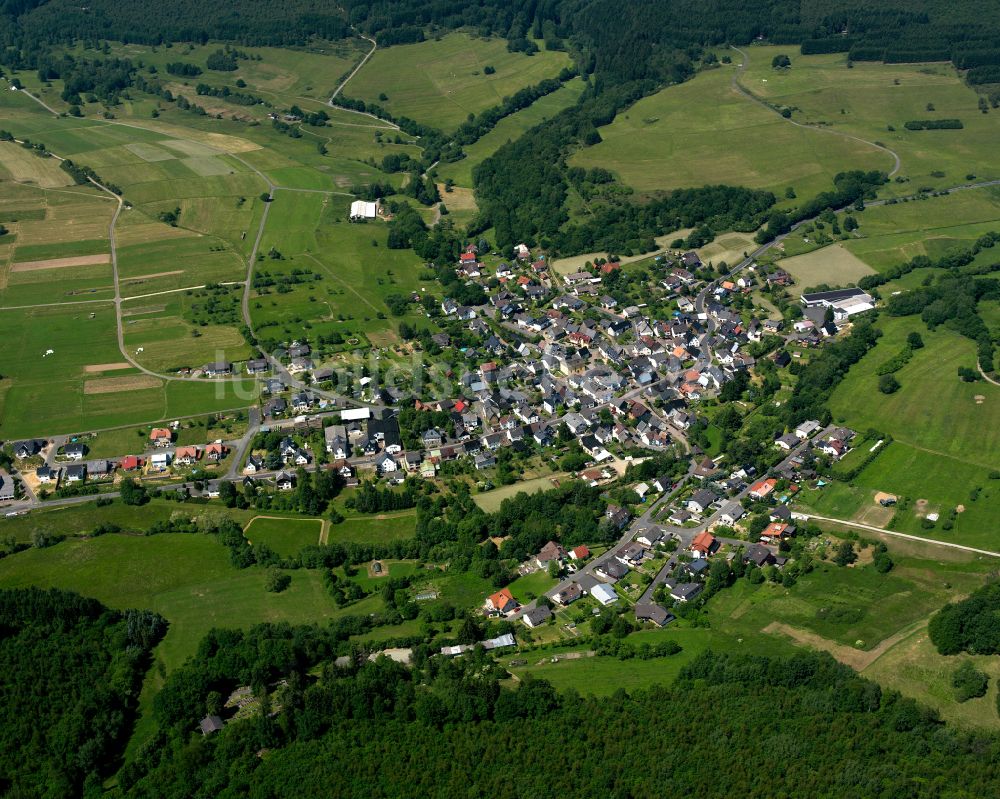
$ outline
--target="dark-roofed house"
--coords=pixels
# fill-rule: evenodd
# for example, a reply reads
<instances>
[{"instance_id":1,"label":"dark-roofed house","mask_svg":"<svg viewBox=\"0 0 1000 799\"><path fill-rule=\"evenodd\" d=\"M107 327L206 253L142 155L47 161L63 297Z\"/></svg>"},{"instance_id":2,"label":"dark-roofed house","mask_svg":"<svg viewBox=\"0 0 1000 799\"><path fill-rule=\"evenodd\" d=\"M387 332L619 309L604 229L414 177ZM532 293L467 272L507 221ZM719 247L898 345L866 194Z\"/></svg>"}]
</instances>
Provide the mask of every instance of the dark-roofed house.
<instances>
[{"instance_id":1,"label":"dark-roofed house","mask_svg":"<svg viewBox=\"0 0 1000 799\"><path fill-rule=\"evenodd\" d=\"M635 615L637 621L649 621L660 627L664 627L676 618L674 615L658 604L652 603L640 603L635 605Z\"/></svg>"},{"instance_id":2,"label":"dark-roofed house","mask_svg":"<svg viewBox=\"0 0 1000 799\"><path fill-rule=\"evenodd\" d=\"M608 559L595 568L595 573L601 578L612 582L622 578L627 574L630 569L613 557Z\"/></svg>"},{"instance_id":3,"label":"dark-roofed house","mask_svg":"<svg viewBox=\"0 0 1000 799\"><path fill-rule=\"evenodd\" d=\"M215 715L210 715L203 718L199 724L202 735L207 735L222 730L224 725L220 717Z\"/></svg>"},{"instance_id":4,"label":"dark-roofed house","mask_svg":"<svg viewBox=\"0 0 1000 799\"><path fill-rule=\"evenodd\" d=\"M670 596L674 599L681 602L686 602L700 594L703 588L702 584L698 583L681 583L670 589Z\"/></svg>"},{"instance_id":5,"label":"dark-roofed house","mask_svg":"<svg viewBox=\"0 0 1000 799\"><path fill-rule=\"evenodd\" d=\"M716 497L714 493L707 489L700 489L693 494L688 500L686 504L687 509L691 512L700 514L705 512L715 501Z\"/></svg>"},{"instance_id":6,"label":"dark-roofed house","mask_svg":"<svg viewBox=\"0 0 1000 799\"><path fill-rule=\"evenodd\" d=\"M750 544L744 553L744 560L749 563L753 563L759 567L769 564L774 563L774 556L769 549L759 544Z\"/></svg>"},{"instance_id":7,"label":"dark-roofed house","mask_svg":"<svg viewBox=\"0 0 1000 799\"><path fill-rule=\"evenodd\" d=\"M551 540L542 547L535 560L538 566L543 569L547 567L549 563L553 561L560 562L567 557L566 550L556 542Z\"/></svg>"},{"instance_id":8,"label":"dark-roofed house","mask_svg":"<svg viewBox=\"0 0 1000 799\"><path fill-rule=\"evenodd\" d=\"M570 584L567 588L557 593L554 598L557 603L564 606L571 604L583 596L583 591L580 585L575 582Z\"/></svg>"},{"instance_id":9,"label":"dark-roofed house","mask_svg":"<svg viewBox=\"0 0 1000 799\"><path fill-rule=\"evenodd\" d=\"M525 613L522 618L523 622L530 628L534 628L545 622L552 617L552 612L547 606L540 606Z\"/></svg>"},{"instance_id":10,"label":"dark-roofed house","mask_svg":"<svg viewBox=\"0 0 1000 799\"><path fill-rule=\"evenodd\" d=\"M221 361L219 362L207 364L202 367L203 374L207 377L213 377L231 374L232 370L232 363L227 361Z\"/></svg>"}]
</instances>

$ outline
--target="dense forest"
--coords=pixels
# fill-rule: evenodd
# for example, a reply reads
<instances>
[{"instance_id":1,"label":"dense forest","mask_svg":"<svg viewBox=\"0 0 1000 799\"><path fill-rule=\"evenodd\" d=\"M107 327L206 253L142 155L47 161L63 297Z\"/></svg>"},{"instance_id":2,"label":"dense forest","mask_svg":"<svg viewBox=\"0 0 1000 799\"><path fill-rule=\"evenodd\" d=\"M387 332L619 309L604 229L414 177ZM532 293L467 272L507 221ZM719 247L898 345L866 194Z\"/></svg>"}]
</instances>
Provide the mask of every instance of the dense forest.
<instances>
[{"instance_id":1,"label":"dense forest","mask_svg":"<svg viewBox=\"0 0 1000 799\"><path fill-rule=\"evenodd\" d=\"M103 778L114 772L131 731L139 690L149 662L149 652L166 630L165 620L149 611L112 612L94 600L55 590L0 590L0 794L19 797L68 797L98 790Z\"/></svg>"},{"instance_id":2,"label":"dense forest","mask_svg":"<svg viewBox=\"0 0 1000 799\"><path fill-rule=\"evenodd\" d=\"M545 681L527 678L513 691L499 686L505 671L480 649L454 660L431 656L425 647L415 647L412 668L382 658L335 667L328 661L337 641L323 629L261 626L246 633L210 634L194 659L170 677L155 706L159 732L120 775L122 794L133 797L222 797L576 796L641 797L662 795L776 797L965 797L994 795L1000 782L1000 742L995 736L961 733L945 727L933 712L861 678L825 654L800 654L788 659L703 654L687 665L674 685L598 699L558 693ZM238 686L252 686L264 712L203 738L194 731L200 717Z\"/></svg>"}]
</instances>

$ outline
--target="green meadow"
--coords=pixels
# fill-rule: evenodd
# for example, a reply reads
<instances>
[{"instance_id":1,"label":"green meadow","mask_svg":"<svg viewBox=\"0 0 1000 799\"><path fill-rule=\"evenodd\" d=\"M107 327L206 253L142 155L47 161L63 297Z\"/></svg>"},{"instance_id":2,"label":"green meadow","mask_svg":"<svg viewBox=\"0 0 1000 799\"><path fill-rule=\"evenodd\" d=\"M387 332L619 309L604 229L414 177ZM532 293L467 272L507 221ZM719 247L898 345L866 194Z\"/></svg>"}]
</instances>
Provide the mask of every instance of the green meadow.
<instances>
[{"instance_id":1,"label":"green meadow","mask_svg":"<svg viewBox=\"0 0 1000 799\"><path fill-rule=\"evenodd\" d=\"M406 116L422 123L448 131L458 127L467 117L499 104L506 97L525 87L555 76L571 62L566 54L542 49L532 56L508 52L505 40L476 38L464 33L452 33L437 39L378 50L345 88L345 95L381 105L398 117ZM495 73L487 76L484 71L485 66L493 66ZM384 92L388 99L379 99Z\"/></svg>"},{"instance_id":2,"label":"green meadow","mask_svg":"<svg viewBox=\"0 0 1000 799\"><path fill-rule=\"evenodd\" d=\"M617 116L610 125L600 128L601 143L579 150L570 160L571 166L608 168L626 184L643 193L710 184L726 184L773 190L781 197L786 188L793 188L801 199L832 188L833 175L847 169L890 169L891 161L887 155L866 144L791 125L775 113L756 104L732 88L733 68L722 67L701 73L683 84L671 86L643 99Z\"/></svg>"},{"instance_id":3,"label":"green meadow","mask_svg":"<svg viewBox=\"0 0 1000 799\"><path fill-rule=\"evenodd\" d=\"M171 670L193 653L199 641L213 627L243 628L266 621L285 621L298 624L318 622L346 613L370 612L381 606L379 598L366 599L343 611L337 609L323 587L319 571L295 570L290 587L278 595L265 590L266 570L258 566L239 571L230 564L227 550L211 536L199 534L165 534L148 537L111 534L88 540L70 540L46 549L32 549L0 560L0 585L6 588L33 585L73 590L116 608L148 608L160 613L171 623L166 637L157 650L157 659Z\"/></svg>"},{"instance_id":4,"label":"green meadow","mask_svg":"<svg viewBox=\"0 0 1000 799\"><path fill-rule=\"evenodd\" d=\"M305 546L318 544L323 521L315 519L270 518L266 516L257 516L244 528L244 536L255 545L264 544L282 557L294 557Z\"/></svg>"},{"instance_id":5,"label":"green meadow","mask_svg":"<svg viewBox=\"0 0 1000 799\"><path fill-rule=\"evenodd\" d=\"M975 365L975 346L972 341L942 327L932 333L916 317L900 318L885 317L879 324L885 333L876 346L852 369L831 396L830 405L835 420L861 431L872 428L891 434L898 441L918 447L930 453L945 456L987 469L1000 468L1000 388L986 383L963 383L957 376L957 367ZM919 331L926 346L916 351L910 362L895 374L902 388L889 396L878 391L876 369L903 347L907 333ZM983 396L983 402L977 402L976 396Z\"/></svg>"},{"instance_id":6,"label":"green meadow","mask_svg":"<svg viewBox=\"0 0 1000 799\"><path fill-rule=\"evenodd\" d=\"M984 179L1000 176L995 157L995 143L1000 130L997 114L979 112L977 93L965 85L951 64L886 64L856 61L848 68L846 54L803 56L786 46L753 46L746 49L751 61L742 82L748 90L772 103L793 108L792 119L880 142L897 152L902 162L901 176L911 181L894 186L898 194L908 194L920 187L944 187L963 183L968 173ZM959 118L965 126L960 130L907 131L903 126L907 120ZM793 64L786 70L771 69L772 58L781 52L789 55ZM733 53L733 61L739 63L740 55Z\"/></svg>"},{"instance_id":7,"label":"green meadow","mask_svg":"<svg viewBox=\"0 0 1000 799\"><path fill-rule=\"evenodd\" d=\"M347 222L348 201L344 198L279 191L271 210L261 249L265 255L273 249L282 255L281 259L264 258L255 265L254 274L259 277L264 271L275 276L297 270L309 270L321 279L291 285L291 290L280 294L272 288L255 289L251 301L251 312L256 330L261 338L291 339L306 322L317 333L340 332L346 341L351 338L366 339L378 346L396 342L396 323L383 300L389 294L408 294L421 288L419 274L423 266L413 251L388 249L387 244L388 228L381 220L362 224ZM409 318L424 318L411 312Z\"/></svg>"},{"instance_id":8,"label":"green meadow","mask_svg":"<svg viewBox=\"0 0 1000 799\"><path fill-rule=\"evenodd\" d=\"M469 188L473 186L472 175L473 169L505 143L515 140L528 130L576 103L585 88L581 78L575 78L554 92L537 100L531 105L503 119L488 133L472 144L463 146L466 157L456 162L442 164L437 169L439 180L451 179L459 186ZM449 203L449 198L445 197L445 202Z\"/></svg>"}]
</instances>

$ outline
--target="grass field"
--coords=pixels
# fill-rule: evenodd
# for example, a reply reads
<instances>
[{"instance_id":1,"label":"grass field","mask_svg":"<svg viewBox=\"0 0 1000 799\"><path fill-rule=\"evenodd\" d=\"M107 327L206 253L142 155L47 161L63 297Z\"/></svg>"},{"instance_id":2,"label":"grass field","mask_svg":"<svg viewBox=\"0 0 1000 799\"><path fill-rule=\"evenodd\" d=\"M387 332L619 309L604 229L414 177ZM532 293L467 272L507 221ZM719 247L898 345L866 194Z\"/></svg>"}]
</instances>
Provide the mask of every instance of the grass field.
<instances>
[{"instance_id":1,"label":"grass field","mask_svg":"<svg viewBox=\"0 0 1000 799\"><path fill-rule=\"evenodd\" d=\"M488 512L496 512L504 500L513 497L522 492L530 494L552 489L555 481L565 479L568 475L564 473L560 473L523 480L508 486L504 486L482 493L474 495L474 500L479 507Z\"/></svg>"},{"instance_id":2,"label":"grass field","mask_svg":"<svg viewBox=\"0 0 1000 799\"><path fill-rule=\"evenodd\" d=\"M862 277L875 272L865 262L838 243L823 248L813 252L779 260L778 265L795 278L795 284L789 292L794 296L798 296L807 288L821 284L838 285L854 285Z\"/></svg>"},{"instance_id":3,"label":"grass field","mask_svg":"<svg viewBox=\"0 0 1000 799\"><path fill-rule=\"evenodd\" d=\"M378 50L347 86L346 94L386 107L393 115L409 117L419 122L448 131L457 127L470 114L475 114L500 103L502 99L525 87L556 76L561 69L570 63L565 53L542 50L532 56L507 52L506 40L474 38L464 33L452 33L439 39ZM495 67L495 74L487 75L483 72L485 66ZM383 92L389 97L386 101L378 98Z\"/></svg>"},{"instance_id":4,"label":"grass field","mask_svg":"<svg viewBox=\"0 0 1000 799\"><path fill-rule=\"evenodd\" d=\"M974 363L974 343L942 328L932 333L914 318L886 319L879 324L886 333L873 350L854 366L832 395L830 404L835 420L862 431L872 428L892 435L895 441L853 481L854 488L834 486L823 489L821 496L806 494L800 500L824 515L876 524L886 521L879 512L872 515L872 493L878 491L894 493L911 501L895 513L895 529L994 550L1000 548L1000 537L995 519L1000 495L1000 485L988 475L1000 465L998 433L1000 394L995 386L985 383L966 384L957 379L956 368ZM876 368L901 349L909 331L918 329L926 345L896 375L902 387L891 396L878 392ZM950 532L941 527L950 510L962 506ZM922 520L931 513L939 513L942 520L928 530Z\"/></svg>"},{"instance_id":5,"label":"grass field","mask_svg":"<svg viewBox=\"0 0 1000 799\"><path fill-rule=\"evenodd\" d=\"M870 146L790 125L776 114L751 102L731 87L733 68L720 68L702 73L679 86L672 86L643 99L617 117L611 125L599 129L603 142L577 152L569 161L573 166L610 168L626 184L643 193L717 183L774 190L780 195L791 186L801 199L832 188L833 175L847 169L887 169L892 165L887 156Z\"/></svg>"},{"instance_id":6,"label":"grass field","mask_svg":"<svg viewBox=\"0 0 1000 799\"><path fill-rule=\"evenodd\" d=\"M551 662L552 657L573 649L542 650L526 654L529 665L510 668L511 672L521 678L528 674L547 680L560 691L572 689L584 695L609 696L622 688L628 692L658 684L666 684L675 679L683 666L705 651L726 652L736 651L762 655L787 654L793 650L789 644L763 637L739 642L731 636L709 629L673 626L663 630L649 630L632 634L628 640L635 644L672 640L682 647L682 651L674 656L649 660L632 659L624 661L617 658L597 656Z\"/></svg>"},{"instance_id":7,"label":"grass field","mask_svg":"<svg viewBox=\"0 0 1000 799\"><path fill-rule=\"evenodd\" d=\"M290 588L278 595L264 591L265 570L256 566L239 572L230 565L227 550L211 536L196 534L165 534L149 537L110 535L91 540L68 541L47 549L28 551L0 560L0 586L9 587L32 585L78 591L116 608L149 608L162 614L172 623L156 654L169 671L194 652L198 642L213 627L243 628L262 621L319 622L340 615L323 588L319 571L295 570ZM381 604L376 598L353 605L349 613L372 611Z\"/></svg>"},{"instance_id":8,"label":"grass field","mask_svg":"<svg viewBox=\"0 0 1000 799\"><path fill-rule=\"evenodd\" d=\"M917 256L939 257L950 250L969 246L984 233L1000 229L1000 191L995 187L985 187L941 196L869 208L854 217L859 221L858 237L843 242L842 246L875 269L880 270L902 263ZM997 259L991 252L983 252L982 257L987 263Z\"/></svg>"},{"instance_id":9,"label":"grass field","mask_svg":"<svg viewBox=\"0 0 1000 799\"><path fill-rule=\"evenodd\" d=\"M511 592L520 603L525 604L542 595L557 584L558 580L551 578L546 570L539 570L530 574L518 577L507 586Z\"/></svg>"},{"instance_id":10,"label":"grass field","mask_svg":"<svg viewBox=\"0 0 1000 799\"><path fill-rule=\"evenodd\" d=\"M415 532L416 512L411 510L372 515L357 514L345 508L337 507L345 517L345 522L330 526L328 536L329 543L340 542L367 543L378 544L396 540L412 538Z\"/></svg>"},{"instance_id":11,"label":"grass field","mask_svg":"<svg viewBox=\"0 0 1000 799\"><path fill-rule=\"evenodd\" d=\"M576 103L583 91L585 85L581 79L577 78L565 83L562 88L538 100L530 106L500 121L497 126L473 144L462 146L467 157L457 162L440 165L437 170L440 180L451 179L458 185L464 187L472 187L472 170L505 143L515 140L529 129L552 117L562 110Z\"/></svg>"},{"instance_id":12,"label":"grass field","mask_svg":"<svg viewBox=\"0 0 1000 799\"><path fill-rule=\"evenodd\" d=\"M273 518L265 516L257 516L244 528L244 535L255 545L264 544L282 557L294 557L305 546L318 544L322 521L318 519L301 519Z\"/></svg>"},{"instance_id":13,"label":"grass field","mask_svg":"<svg viewBox=\"0 0 1000 799\"><path fill-rule=\"evenodd\" d=\"M273 247L281 253L283 260L260 261L255 268L255 276L265 271L275 274L287 273L294 269L308 269L321 277L318 281L295 284L285 293L255 291L250 304L255 327L259 337L288 340L297 336L302 323L308 323L316 334L339 331L346 340L356 336L361 342L376 334L384 343L395 341L396 322L384 302L385 295L396 293L408 294L420 288L419 271L423 265L412 251L387 248L387 226L379 221L367 224L352 224L346 221L348 203L341 198L329 198L322 195L279 192L271 211L261 250L266 253ZM412 312L408 317L411 321L425 318Z\"/></svg>"},{"instance_id":14,"label":"grass field","mask_svg":"<svg viewBox=\"0 0 1000 799\"><path fill-rule=\"evenodd\" d=\"M910 193L919 186L941 187L963 182L966 174L975 173L980 179L1000 176L994 153L1000 123L996 114L982 114L977 107L977 94L963 83L951 64L886 64L856 61L848 70L846 54L807 56L797 55L786 46L747 47L751 62L742 84L770 102L795 108L792 119L802 122L820 123L836 130L883 143L897 152L902 160L901 174L914 182L895 186L897 193ZM960 118L965 126L963 130L909 131L902 126L910 119ZM793 66L785 71L770 68L773 56L782 52L790 54Z\"/></svg>"},{"instance_id":15,"label":"grass field","mask_svg":"<svg viewBox=\"0 0 1000 799\"><path fill-rule=\"evenodd\" d=\"M987 383L962 383L957 376L957 367L974 366L975 345L971 341L943 328L931 333L917 318L885 318L879 323L885 334L874 349L853 367L832 395L830 405L834 418L859 431L874 428L893 435L895 439L935 455L941 455L986 469L1000 468L1000 389ZM876 368L902 348L907 334L914 330L919 331L926 345L896 375L902 387L895 394L887 395L878 392ZM974 399L978 394L984 398L980 404Z\"/></svg>"}]
</instances>

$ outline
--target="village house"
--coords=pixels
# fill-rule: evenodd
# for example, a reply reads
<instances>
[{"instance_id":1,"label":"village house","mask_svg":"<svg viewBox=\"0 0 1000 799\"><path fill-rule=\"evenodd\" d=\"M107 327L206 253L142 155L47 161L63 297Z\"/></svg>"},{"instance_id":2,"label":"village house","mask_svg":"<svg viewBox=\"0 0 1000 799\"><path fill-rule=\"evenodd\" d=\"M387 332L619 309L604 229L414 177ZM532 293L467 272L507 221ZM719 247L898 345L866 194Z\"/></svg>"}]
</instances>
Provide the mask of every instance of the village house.
<instances>
[{"instance_id":1,"label":"village house","mask_svg":"<svg viewBox=\"0 0 1000 799\"><path fill-rule=\"evenodd\" d=\"M173 436L171 430L167 428L153 428L149 436L150 443L155 447L163 448L168 447L172 444Z\"/></svg>"},{"instance_id":2,"label":"village house","mask_svg":"<svg viewBox=\"0 0 1000 799\"><path fill-rule=\"evenodd\" d=\"M695 557L706 558L715 552L719 547L718 541L712 534L707 531L701 531L693 540L689 548L693 552Z\"/></svg>"},{"instance_id":3,"label":"village house","mask_svg":"<svg viewBox=\"0 0 1000 799\"><path fill-rule=\"evenodd\" d=\"M691 513L702 514L709 509L716 500L716 495L711 491L707 489L699 489L687 500L686 507Z\"/></svg>"},{"instance_id":4,"label":"village house","mask_svg":"<svg viewBox=\"0 0 1000 799\"><path fill-rule=\"evenodd\" d=\"M491 595L486 599L485 606L487 612L505 616L508 616L516 612L520 607L519 603L514 598L509 589L504 588Z\"/></svg>"},{"instance_id":5,"label":"village house","mask_svg":"<svg viewBox=\"0 0 1000 799\"><path fill-rule=\"evenodd\" d=\"M81 461L86 454L88 450L85 444L78 442L73 442L63 446L63 456L68 459L74 461Z\"/></svg>"},{"instance_id":6,"label":"village house","mask_svg":"<svg viewBox=\"0 0 1000 799\"><path fill-rule=\"evenodd\" d=\"M543 605L526 612L522 617L523 623L530 628L534 628L548 621L553 616L552 612L548 607Z\"/></svg>"},{"instance_id":7,"label":"village house","mask_svg":"<svg viewBox=\"0 0 1000 799\"><path fill-rule=\"evenodd\" d=\"M174 455L174 463L178 465L193 465L197 460L200 454L196 446L185 446L176 448Z\"/></svg>"},{"instance_id":8,"label":"village house","mask_svg":"<svg viewBox=\"0 0 1000 799\"><path fill-rule=\"evenodd\" d=\"M550 541L546 543L535 557L535 561L539 569L546 569L551 562L560 563L567 558L567 552L563 547L554 541Z\"/></svg>"},{"instance_id":9,"label":"village house","mask_svg":"<svg viewBox=\"0 0 1000 799\"><path fill-rule=\"evenodd\" d=\"M590 590L590 594L597 602L603 606L608 606L618 602L618 596L614 589L607 585L603 584L597 584Z\"/></svg>"},{"instance_id":10,"label":"village house","mask_svg":"<svg viewBox=\"0 0 1000 799\"><path fill-rule=\"evenodd\" d=\"M750 498L758 501L766 499L774 490L778 481L774 478L767 478L756 482L752 485L748 493Z\"/></svg>"}]
</instances>

